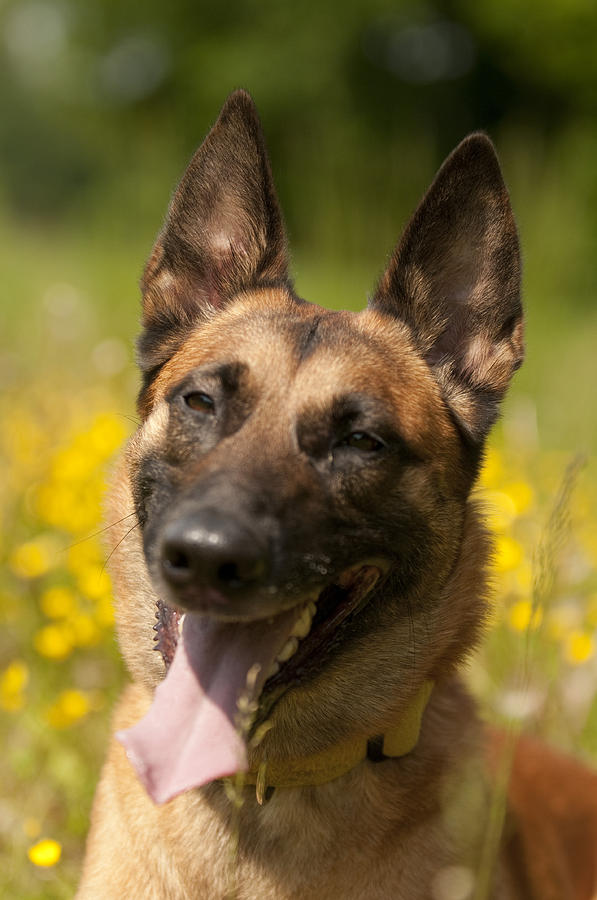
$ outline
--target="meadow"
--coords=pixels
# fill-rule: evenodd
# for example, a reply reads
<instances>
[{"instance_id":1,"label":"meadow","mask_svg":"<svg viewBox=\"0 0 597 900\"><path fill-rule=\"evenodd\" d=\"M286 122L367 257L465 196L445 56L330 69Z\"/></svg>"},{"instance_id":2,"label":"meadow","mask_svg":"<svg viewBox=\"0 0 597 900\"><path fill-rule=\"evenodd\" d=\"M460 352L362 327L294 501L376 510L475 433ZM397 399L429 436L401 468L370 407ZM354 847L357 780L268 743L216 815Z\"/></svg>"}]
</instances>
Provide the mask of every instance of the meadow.
<instances>
[{"instance_id":1,"label":"meadow","mask_svg":"<svg viewBox=\"0 0 597 900\"><path fill-rule=\"evenodd\" d=\"M117 309L110 330L93 322L90 295L72 279L46 285L33 312L21 313L17 325L33 318L34 349L24 349L21 377L9 384L2 398L1 455L5 478L2 488L2 544L5 567L0 586L2 666L0 672L0 732L3 738L0 875L3 896L61 898L71 896L81 861L91 799L108 738L111 708L125 677L115 644L107 557L118 552L101 517L102 497L116 451L135 426L135 378L131 347L122 334L135 318L135 292L116 332ZM570 422L584 407L580 389L560 362L551 371L551 357L561 354L582 371L589 336L581 329L562 333L550 327L536 339L531 332L528 384L538 380L543 388L536 398L517 385L491 444L478 491L497 539L494 566L495 594L487 643L471 662L468 676L488 718L546 736L558 745L597 760L597 569L597 475L590 447L573 446L558 433L557 422ZM556 440L543 443L538 409L548 409L562 390L564 378L571 398L547 419ZM328 291L334 276L314 266L310 279ZM111 277L117 283L124 262L117 256ZM340 306L344 295L337 285L335 295L325 297ZM544 366L546 384L535 369Z\"/></svg>"},{"instance_id":2,"label":"meadow","mask_svg":"<svg viewBox=\"0 0 597 900\"><path fill-rule=\"evenodd\" d=\"M517 4L437 3L438 15L458 17L460 31L429 31L436 41L467 36L475 50L468 72L439 75L403 73L403 58L382 55L426 34L406 3L399 23L391 1L348 3L341 18L325 3L308 2L309 14L292 21L294 69L279 38L289 20L269 3L249 15L242 3L233 3L243 28L221 21L220 5L174 0L168 7L151 1L135 13L131 4L90 0L77 25L60 23L65 4L9 3L0 27L13 41L0 98L10 104L10 134L0 144L6 176L0 188L0 244L3 254L0 351L0 739L0 896L22 900L71 898L80 868L92 797L109 736L111 709L126 678L116 645L107 557L118 552L102 514L103 495L118 449L136 427L134 341L139 322L138 278L177 178L229 89L243 84L255 93L272 149L273 166L289 226L298 293L327 307L361 308L400 230L445 154L469 129L486 127L495 139L522 237L528 356L516 379L491 442L477 492L495 534L494 595L485 644L469 663L467 676L488 721L533 732L597 765L597 418L594 405L597 380L597 196L594 40L597 15L586 5L548 0L522 30ZM94 58L99 68L93 95L86 77ZM333 24L334 42L323 38ZM58 46L62 68L51 55Z\"/></svg>"}]
</instances>

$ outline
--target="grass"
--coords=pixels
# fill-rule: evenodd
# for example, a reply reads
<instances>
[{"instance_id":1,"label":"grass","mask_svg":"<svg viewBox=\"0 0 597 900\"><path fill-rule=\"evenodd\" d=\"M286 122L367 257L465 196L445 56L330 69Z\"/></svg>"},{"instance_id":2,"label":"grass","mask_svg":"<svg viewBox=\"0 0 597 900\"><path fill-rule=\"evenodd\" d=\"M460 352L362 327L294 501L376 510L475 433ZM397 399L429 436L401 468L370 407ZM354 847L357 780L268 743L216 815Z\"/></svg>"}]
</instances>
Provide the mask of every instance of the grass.
<instances>
[{"instance_id":1,"label":"grass","mask_svg":"<svg viewBox=\"0 0 597 900\"><path fill-rule=\"evenodd\" d=\"M0 579L0 732L3 742L0 813L0 895L55 900L72 896L82 858L90 806L109 732L110 711L125 677L114 640L109 581L104 568L110 534L91 536L101 528L101 497L116 448L134 427L134 396L137 380L130 340L137 330L137 274L153 240L149 224L123 236L105 227L106 212L83 233L71 226L26 229L0 217L0 236L5 250L4 287L8 302L0 368L4 389L0 403L0 458L6 477L0 485L0 527L3 570ZM556 149L551 160L510 146L503 140L515 206L525 212L520 222L527 259L528 358L516 381L493 439L479 489L497 539L494 616L485 646L470 664L468 676L489 718L528 729L590 760L597 760L597 527L596 416L587 407L587 392L597 380L597 312L587 302L588 289L582 276L591 224L580 186L568 191L566 178L554 177L554 165L570 175L574 162L575 141ZM349 308L361 305L394 234L373 263L355 253L340 267L342 228L340 215L325 229L331 236L321 256L305 244L294 259L299 294L324 305ZM585 468L575 473L576 490L567 491L566 471L579 450L587 453ZM162 212L148 215L152 231ZM566 242L562 241L562 220L568 222Z\"/></svg>"},{"instance_id":2,"label":"grass","mask_svg":"<svg viewBox=\"0 0 597 900\"><path fill-rule=\"evenodd\" d=\"M3 543L6 566L0 596L4 625L1 637L3 666L0 672L0 725L3 737L3 783L7 786L0 809L2 890L7 896L61 898L71 895L81 861L91 799L108 738L110 709L124 677L114 642L109 582L104 569L106 551L99 536L90 537L98 528L101 497L112 454L133 425L117 411L124 401L106 385L86 388L69 397L47 379L30 383L23 406L14 390L3 399L2 456L12 475L3 488ZM565 452L537 450L532 428L513 404L492 445L479 489L498 539L495 563L496 599L488 642L471 666L470 679L490 718L504 722L512 720L590 758L597 758L597 713L595 699L597 604L597 528L591 517L597 498L597 480L590 464L578 476L578 489L557 506L550 525L545 526L569 459ZM543 558L553 560L548 579L534 585L533 555L539 546ZM42 856L53 865L40 865L39 840L57 841L62 857ZM532 664L521 687L519 664L532 637Z\"/></svg>"}]
</instances>

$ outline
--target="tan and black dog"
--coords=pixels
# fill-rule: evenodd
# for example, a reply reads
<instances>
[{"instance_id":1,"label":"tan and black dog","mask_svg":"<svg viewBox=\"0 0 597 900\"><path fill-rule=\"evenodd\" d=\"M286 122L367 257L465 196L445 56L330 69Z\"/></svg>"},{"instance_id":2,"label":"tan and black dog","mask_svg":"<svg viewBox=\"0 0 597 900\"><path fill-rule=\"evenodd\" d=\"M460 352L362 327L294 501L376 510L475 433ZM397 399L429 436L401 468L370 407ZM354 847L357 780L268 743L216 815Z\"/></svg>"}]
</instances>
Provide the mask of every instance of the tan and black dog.
<instances>
[{"instance_id":1,"label":"tan and black dog","mask_svg":"<svg viewBox=\"0 0 597 900\"><path fill-rule=\"evenodd\" d=\"M529 743L518 744L503 836L496 835L492 781L500 741L487 739L456 670L478 639L485 612L489 541L470 496L482 459L484 442L524 350L518 236L492 143L479 133L466 138L446 161L404 233L365 311L331 312L297 297L289 277L286 239L257 112L247 93L234 92L182 178L143 277L141 425L126 449L111 495L112 519L123 519L113 566L120 644L133 680L116 711L117 738L112 744L96 797L80 898L343 900L589 899L596 892L597 778L576 764Z\"/></svg>"}]
</instances>

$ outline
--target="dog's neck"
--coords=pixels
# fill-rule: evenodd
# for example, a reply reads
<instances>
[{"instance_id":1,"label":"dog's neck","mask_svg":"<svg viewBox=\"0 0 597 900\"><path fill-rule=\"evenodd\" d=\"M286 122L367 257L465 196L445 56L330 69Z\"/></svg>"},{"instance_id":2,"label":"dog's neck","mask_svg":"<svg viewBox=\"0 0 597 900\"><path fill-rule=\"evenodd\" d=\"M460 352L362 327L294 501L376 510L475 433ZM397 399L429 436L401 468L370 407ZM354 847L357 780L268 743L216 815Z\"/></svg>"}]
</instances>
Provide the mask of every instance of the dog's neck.
<instances>
[{"instance_id":1,"label":"dog's neck","mask_svg":"<svg viewBox=\"0 0 597 900\"><path fill-rule=\"evenodd\" d=\"M405 709L398 722L388 728L382 736L358 735L338 742L326 750L306 757L269 761L263 756L254 762L249 772L242 776L244 783L256 786L257 801L262 804L268 789L279 787L301 787L322 785L349 772L366 758L375 761L405 756L413 750L418 742L422 718L433 688L433 681L426 680Z\"/></svg>"}]
</instances>

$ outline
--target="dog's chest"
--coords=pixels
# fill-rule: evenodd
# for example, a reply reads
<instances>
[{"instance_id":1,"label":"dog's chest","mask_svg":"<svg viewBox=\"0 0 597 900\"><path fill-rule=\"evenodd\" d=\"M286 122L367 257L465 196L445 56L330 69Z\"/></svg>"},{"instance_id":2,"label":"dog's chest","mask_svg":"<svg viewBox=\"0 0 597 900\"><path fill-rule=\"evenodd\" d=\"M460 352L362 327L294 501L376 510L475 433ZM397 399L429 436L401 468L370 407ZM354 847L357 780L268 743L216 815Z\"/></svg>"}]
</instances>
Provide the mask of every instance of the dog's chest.
<instances>
[{"instance_id":1,"label":"dog's chest","mask_svg":"<svg viewBox=\"0 0 597 900\"><path fill-rule=\"evenodd\" d=\"M446 832L443 816L423 807L418 815L410 810L408 823L398 814L400 796L386 797L386 802L377 802L357 783L363 779L353 773L344 780L346 785L299 791L278 790L267 804L261 807L247 797L236 818L222 815L223 805L212 797L195 812L195 830L201 850L180 861L180 871L186 873L185 893L198 898L233 897L237 900L345 900L387 900L428 900L435 896L434 885L441 883L442 873L462 861L463 847L455 848Z\"/></svg>"}]
</instances>

